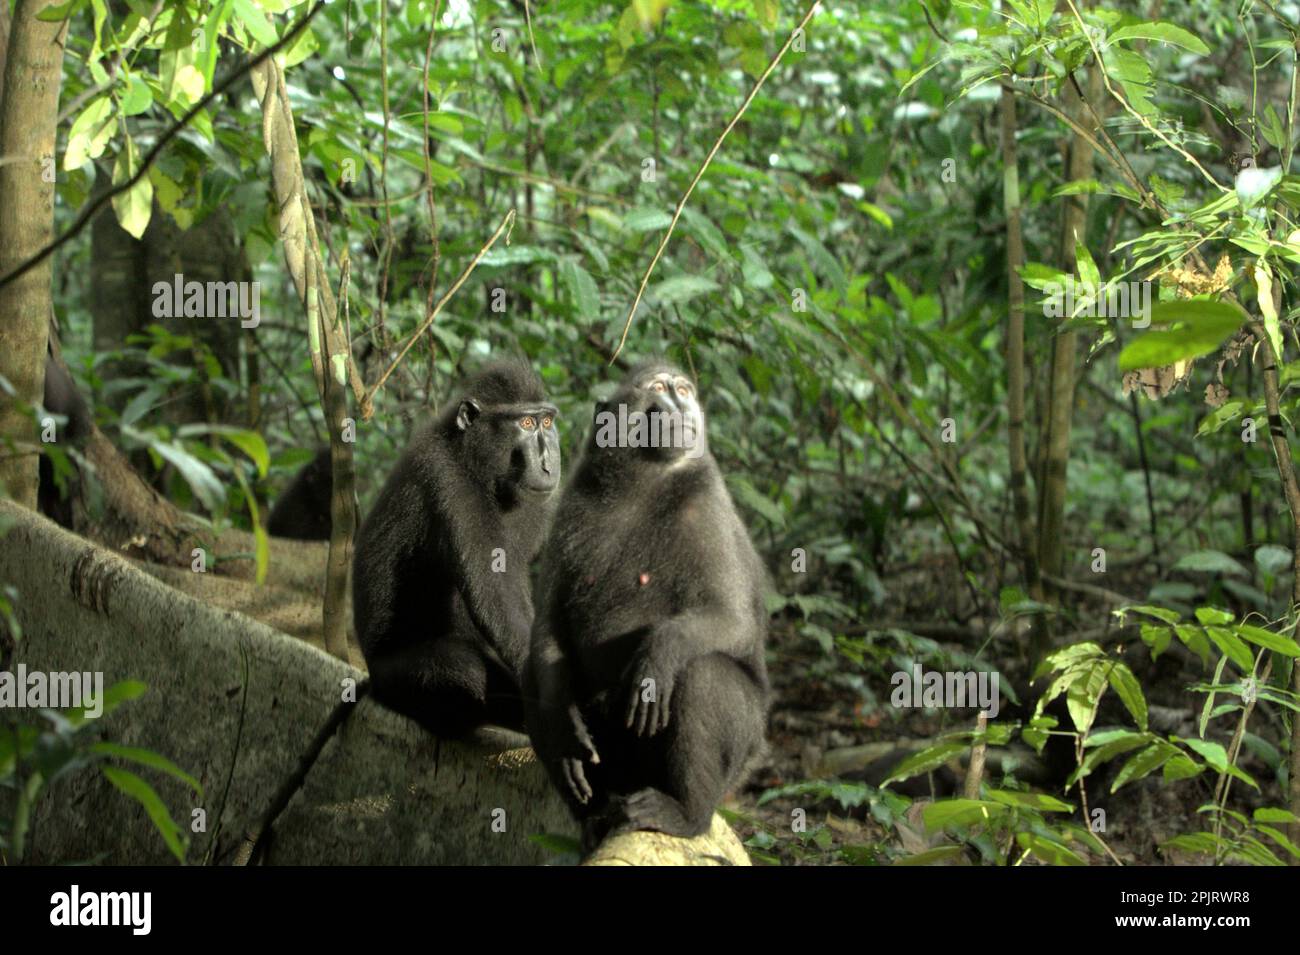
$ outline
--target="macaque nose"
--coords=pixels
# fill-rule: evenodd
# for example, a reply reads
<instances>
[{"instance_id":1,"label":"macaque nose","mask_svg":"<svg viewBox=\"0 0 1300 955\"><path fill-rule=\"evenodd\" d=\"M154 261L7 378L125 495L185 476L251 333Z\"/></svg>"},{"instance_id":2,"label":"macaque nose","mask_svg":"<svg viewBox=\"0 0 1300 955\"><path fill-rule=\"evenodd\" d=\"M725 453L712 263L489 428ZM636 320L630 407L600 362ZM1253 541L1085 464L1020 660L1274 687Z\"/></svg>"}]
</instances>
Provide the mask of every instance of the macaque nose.
<instances>
[{"instance_id":1,"label":"macaque nose","mask_svg":"<svg viewBox=\"0 0 1300 955\"><path fill-rule=\"evenodd\" d=\"M552 470L552 456L548 448L545 438L539 435L538 439L540 448L540 465L544 473L550 474Z\"/></svg>"}]
</instances>

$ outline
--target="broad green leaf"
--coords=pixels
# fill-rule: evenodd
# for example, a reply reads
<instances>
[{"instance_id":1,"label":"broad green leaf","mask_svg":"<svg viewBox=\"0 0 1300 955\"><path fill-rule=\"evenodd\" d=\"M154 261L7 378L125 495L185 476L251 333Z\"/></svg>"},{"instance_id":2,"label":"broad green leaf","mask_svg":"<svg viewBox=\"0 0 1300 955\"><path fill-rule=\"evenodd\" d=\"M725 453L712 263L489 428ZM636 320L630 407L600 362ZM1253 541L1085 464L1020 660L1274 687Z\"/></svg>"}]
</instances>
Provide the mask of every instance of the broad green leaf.
<instances>
[{"instance_id":1,"label":"broad green leaf","mask_svg":"<svg viewBox=\"0 0 1300 955\"><path fill-rule=\"evenodd\" d=\"M153 185L147 175L142 175L135 184L112 199L112 205L120 226L135 239L141 239L149 223L152 211ZM128 180L138 171L139 163L133 139L127 135L123 148L119 153L114 168L113 181L116 186Z\"/></svg>"},{"instance_id":2,"label":"broad green leaf","mask_svg":"<svg viewBox=\"0 0 1300 955\"><path fill-rule=\"evenodd\" d=\"M129 80L127 90L122 100L122 114L126 116L136 115L147 111L152 104L153 100L151 89L141 76L132 74Z\"/></svg>"},{"instance_id":3,"label":"broad green leaf","mask_svg":"<svg viewBox=\"0 0 1300 955\"><path fill-rule=\"evenodd\" d=\"M1188 571L1235 575L1249 578L1249 574L1241 564L1228 555L1218 551L1205 550L1187 554L1180 558L1173 568L1176 571Z\"/></svg>"},{"instance_id":4,"label":"broad green leaf","mask_svg":"<svg viewBox=\"0 0 1300 955\"><path fill-rule=\"evenodd\" d=\"M916 866L929 865L945 861L964 854L966 848L961 845L943 845L909 856L905 856L895 860L892 864L896 866Z\"/></svg>"},{"instance_id":5,"label":"broad green leaf","mask_svg":"<svg viewBox=\"0 0 1300 955\"><path fill-rule=\"evenodd\" d=\"M1125 663L1119 661L1114 663L1108 674L1109 683L1130 713L1141 730L1146 730L1148 714L1147 706L1140 683Z\"/></svg>"},{"instance_id":6,"label":"broad green leaf","mask_svg":"<svg viewBox=\"0 0 1300 955\"><path fill-rule=\"evenodd\" d=\"M742 477L734 476L728 478L727 482L735 495L743 505L754 511L778 528L786 527L786 515L780 505L758 491L751 482Z\"/></svg>"},{"instance_id":7,"label":"broad green leaf","mask_svg":"<svg viewBox=\"0 0 1300 955\"><path fill-rule=\"evenodd\" d=\"M1064 865L1087 866L1087 861L1069 848L1033 832L1019 832L1016 836L1017 843L1035 857L1050 865Z\"/></svg>"},{"instance_id":8,"label":"broad green leaf","mask_svg":"<svg viewBox=\"0 0 1300 955\"><path fill-rule=\"evenodd\" d=\"M1177 748L1165 743L1156 742L1129 759L1122 768L1112 784L1110 792L1114 793L1128 782L1143 778L1161 767L1164 763L1177 754Z\"/></svg>"},{"instance_id":9,"label":"broad green leaf","mask_svg":"<svg viewBox=\"0 0 1300 955\"><path fill-rule=\"evenodd\" d=\"M570 295L580 323L586 325L598 320L600 316L599 292L596 283L590 274L572 257L566 257L559 264L559 275Z\"/></svg>"},{"instance_id":10,"label":"broad green leaf","mask_svg":"<svg viewBox=\"0 0 1300 955\"><path fill-rule=\"evenodd\" d=\"M991 801L964 799L951 799L932 803L923 810L923 820L927 830L934 831L951 826L967 826L993 820L1008 812L1008 806Z\"/></svg>"},{"instance_id":11,"label":"broad green leaf","mask_svg":"<svg viewBox=\"0 0 1300 955\"><path fill-rule=\"evenodd\" d=\"M181 769L168 759L150 750L127 746L107 741L101 741L91 745L91 751L101 755L113 756L161 771L178 779L190 786L201 800L203 795L203 788L196 778Z\"/></svg>"},{"instance_id":12,"label":"broad green leaf","mask_svg":"<svg viewBox=\"0 0 1300 955\"><path fill-rule=\"evenodd\" d=\"M1276 576L1292 566L1292 551L1288 548L1271 544L1261 545L1255 552L1254 560L1257 567L1267 575Z\"/></svg>"},{"instance_id":13,"label":"broad green leaf","mask_svg":"<svg viewBox=\"0 0 1300 955\"><path fill-rule=\"evenodd\" d=\"M969 747L964 741L946 741L924 749L902 760L893 770L884 783L886 785L892 782L900 781L929 772L943 765Z\"/></svg>"},{"instance_id":14,"label":"broad green leaf","mask_svg":"<svg viewBox=\"0 0 1300 955\"><path fill-rule=\"evenodd\" d=\"M62 168L67 171L78 169L89 159L99 158L116 129L118 120L113 111L113 104L109 95L105 94L92 100L82 111L74 122L69 132Z\"/></svg>"},{"instance_id":15,"label":"broad green leaf","mask_svg":"<svg viewBox=\"0 0 1300 955\"><path fill-rule=\"evenodd\" d=\"M1300 645L1292 638L1250 625L1244 624L1238 624L1235 628L1236 633L1245 640L1272 651L1292 658L1300 657Z\"/></svg>"},{"instance_id":16,"label":"broad green leaf","mask_svg":"<svg viewBox=\"0 0 1300 955\"><path fill-rule=\"evenodd\" d=\"M276 31L269 21L265 13L253 6L251 0L234 0L234 10L236 18L247 28L257 42L268 47L273 45L279 40Z\"/></svg>"},{"instance_id":17,"label":"broad green leaf","mask_svg":"<svg viewBox=\"0 0 1300 955\"><path fill-rule=\"evenodd\" d=\"M718 290L719 286L711 280L703 277L691 275L682 275L667 279L652 287L651 294L654 300L664 305L682 304L700 296L709 294Z\"/></svg>"},{"instance_id":18,"label":"broad green leaf","mask_svg":"<svg viewBox=\"0 0 1300 955\"><path fill-rule=\"evenodd\" d=\"M1244 673L1252 673L1253 665L1253 656L1244 642L1230 630L1222 627L1205 627L1205 631L1207 636L1215 645L1223 653Z\"/></svg>"},{"instance_id":19,"label":"broad green leaf","mask_svg":"<svg viewBox=\"0 0 1300 955\"><path fill-rule=\"evenodd\" d=\"M1247 317L1240 309L1223 303L1200 299L1156 303L1151 310L1150 320L1153 325L1166 325L1171 327L1144 332L1126 346L1119 356L1119 371L1160 367L1211 353L1240 328Z\"/></svg>"},{"instance_id":20,"label":"broad green leaf","mask_svg":"<svg viewBox=\"0 0 1300 955\"><path fill-rule=\"evenodd\" d=\"M622 227L628 231L637 232L642 232L666 229L672 222L672 215L659 209L642 207L629 212L622 220Z\"/></svg>"},{"instance_id":21,"label":"broad green leaf","mask_svg":"<svg viewBox=\"0 0 1300 955\"><path fill-rule=\"evenodd\" d=\"M1211 689L1208 693L1203 707L1198 729L1199 735L1204 738L1213 710L1213 706L1217 691ZM1213 681L1213 685L1219 685L1228 660L1227 656L1221 656L1215 670Z\"/></svg>"},{"instance_id":22,"label":"broad green leaf","mask_svg":"<svg viewBox=\"0 0 1300 955\"><path fill-rule=\"evenodd\" d=\"M1253 819L1259 823L1293 824L1300 823L1300 817L1284 809L1267 807L1261 807L1253 812Z\"/></svg>"},{"instance_id":23,"label":"broad green leaf","mask_svg":"<svg viewBox=\"0 0 1300 955\"><path fill-rule=\"evenodd\" d=\"M1122 613L1133 612L1153 617L1171 625L1178 624L1181 620L1181 615L1169 609L1150 605L1139 605L1122 607Z\"/></svg>"},{"instance_id":24,"label":"broad green leaf","mask_svg":"<svg viewBox=\"0 0 1300 955\"><path fill-rule=\"evenodd\" d=\"M1117 29L1108 36L1107 41L1111 43L1124 40L1154 40L1170 44L1203 56L1209 55L1210 49L1206 43L1185 29L1168 22L1159 21L1134 24Z\"/></svg>"},{"instance_id":25,"label":"broad green leaf","mask_svg":"<svg viewBox=\"0 0 1300 955\"><path fill-rule=\"evenodd\" d=\"M1082 242L1076 242L1075 250L1076 256L1076 266L1081 280L1095 288L1101 288L1102 284L1100 273L1089 251Z\"/></svg>"},{"instance_id":26,"label":"broad green leaf","mask_svg":"<svg viewBox=\"0 0 1300 955\"><path fill-rule=\"evenodd\" d=\"M1015 807L1028 808L1048 812L1073 812L1075 807L1071 804L1052 796L1040 793L1028 792L1020 792L994 789L987 792L987 797L991 800Z\"/></svg>"},{"instance_id":27,"label":"broad green leaf","mask_svg":"<svg viewBox=\"0 0 1300 955\"><path fill-rule=\"evenodd\" d=\"M154 790L145 780L133 773L116 767L104 766L102 771L106 778L118 789L138 802L145 810L169 849L178 861L184 862L185 847L181 840L181 830L172 818L167 808Z\"/></svg>"}]
</instances>

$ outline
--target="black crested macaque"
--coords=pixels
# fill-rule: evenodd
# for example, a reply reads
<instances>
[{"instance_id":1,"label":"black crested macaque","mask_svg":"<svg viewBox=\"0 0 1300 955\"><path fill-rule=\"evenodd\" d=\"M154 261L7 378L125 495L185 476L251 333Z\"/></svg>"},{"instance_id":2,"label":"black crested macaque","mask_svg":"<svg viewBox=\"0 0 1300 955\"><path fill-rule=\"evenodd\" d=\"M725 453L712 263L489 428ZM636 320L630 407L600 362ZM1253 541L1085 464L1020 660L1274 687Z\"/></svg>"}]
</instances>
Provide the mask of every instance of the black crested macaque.
<instances>
[{"instance_id":1,"label":"black crested macaque","mask_svg":"<svg viewBox=\"0 0 1300 955\"><path fill-rule=\"evenodd\" d=\"M55 426L55 440L60 448L77 447L89 436L94 426L93 414L63 362L47 349L42 404L46 412L66 418L66 423ZM73 497L76 492L77 475L70 476L61 490L55 474L55 466L49 454L43 453L40 457L38 467L38 510L65 528L73 528Z\"/></svg>"},{"instance_id":2,"label":"black crested macaque","mask_svg":"<svg viewBox=\"0 0 1300 955\"><path fill-rule=\"evenodd\" d=\"M525 688L528 727L535 749L583 829L584 851L615 832L646 829L687 837L708 831L715 807L763 752L768 692L764 645L768 617L764 603L765 573L707 446L704 419L693 382L673 366L653 364L635 368L609 402L599 404L585 454L561 497L553 529L543 553L538 605Z\"/></svg>"},{"instance_id":3,"label":"black crested macaque","mask_svg":"<svg viewBox=\"0 0 1300 955\"><path fill-rule=\"evenodd\" d=\"M462 736L485 722L522 730L523 714L520 685L533 617L529 573L553 511L561 467L555 407L546 399L540 377L523 362L501 362L486 367L466 381L461 397L414 435L359 531L353 565L353 608L356 633L368 665L376 699L443 736Z\"/></svg>"},{"instance_id":4,"label":"black crested macaque","mask_svg":"<svg viewBox=\"0 0 1300 955\"><path fill-rule=\"evenodd\" d=\"M299 470L285 490L278 496L267 520L267 533L277 537L302 540L329 540L331 535L332 462L330 449L327 445Z\"/></svg>"}]
</instances>

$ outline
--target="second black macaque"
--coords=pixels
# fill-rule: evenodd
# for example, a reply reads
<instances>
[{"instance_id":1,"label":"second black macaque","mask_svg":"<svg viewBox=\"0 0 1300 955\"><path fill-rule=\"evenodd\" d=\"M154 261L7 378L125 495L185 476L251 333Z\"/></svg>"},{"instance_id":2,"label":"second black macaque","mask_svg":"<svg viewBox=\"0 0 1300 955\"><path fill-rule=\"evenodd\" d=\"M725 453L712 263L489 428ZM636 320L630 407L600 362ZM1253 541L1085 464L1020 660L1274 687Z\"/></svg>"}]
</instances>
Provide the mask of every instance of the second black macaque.
<instances>
[{"instance_id":1,"label":"second black macaque","mask_svg":"<svg viewBox=\"0 0 1300 955\"><path fill-rule=\"evenodd\" d=\"M583 829L584 851L616 832L643 829L690 837L707 831L715 808L763 752L769 686L763 653L768 616L764 604L764 570L707 448L704 419L693 382L678 369L659 364L636 368L609 402L600 404L584 456L562 496L552 532L543 553L537 616L525 686L528 726L534 747Z\"/></svg>"},{"instance_id":2,"label":"second black macaque","mask_svg":"<svg viewBox=\"0 0 1300 955\"><path fill-rule=\"evenodd\" d=\"M66 417L64 425L55 425L55 439L61 448L75 447L83 443L93 430L94 424L93 414L62 361L55 358L52 350L47 350L44 381L43 405L46 412ZM73 528L74 512L73 500L79 478L77 474L65 477L62 488L56 478L54 462L48 452L41 455L38 467L38 507L40 512L66 528ZM43 419L42 430L48 425Z\"/></svg>"},{"instance_id":3,"label":"second black macaque","mask_svg":"<svg viewBox=\"0 0 1300 955\"><path fill-rule=\"evenodd\" d=\"M356 633L367 662L376 699L443 736L462 736L485 722L522 730L523 718L520 685L533 617L529 571L550 520L561 470L555 408L546 398L540 378L525 363L505 362L489 365L466 381L461 397L414 435L357 534L353 567L353 610Z\"/></svg>"},{"instance_id":4,"label":"second black macaque","mask_svg":"<svg viewBox=\"0 0 1300 955\"><path fill-rule=\"evenodd\" d=\"M268 518L266 531L273 536L301 540L330 540L332 527L331 514L331 500L333 485L331 451L327 446L318 450L314 457L297 472L291 482L277 498Z\"/></svg>"}]
</instances>

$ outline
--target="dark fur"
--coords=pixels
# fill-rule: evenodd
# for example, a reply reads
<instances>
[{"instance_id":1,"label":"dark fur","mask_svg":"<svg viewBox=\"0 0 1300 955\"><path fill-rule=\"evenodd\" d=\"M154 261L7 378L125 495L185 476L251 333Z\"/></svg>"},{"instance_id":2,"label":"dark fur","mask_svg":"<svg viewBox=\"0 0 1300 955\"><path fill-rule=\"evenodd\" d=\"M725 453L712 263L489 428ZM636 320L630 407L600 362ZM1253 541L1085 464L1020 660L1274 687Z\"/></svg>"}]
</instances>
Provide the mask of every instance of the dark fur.
<instances>
[{"instance_id":1,"label":"dark fur","mask_svg":"<svg viewBox=\"0 0 1300 955\"><path fill-rule=\"evenodd\" d=\"M329 540L331 533L332 461L329 447L324 447L306 464L297 473L285 490L280 494L271 510L267 523L267 530L272 536L303 540Z\"/></svg>"},{"instance_id":2,"label":"dark fur","mask_svg":"<svg viewBox=\"0 0 1300 955\"><path fill-rule=\"evenodd\" d=\"M768 689L764 653L767 618L763 597L765 572L726 490L718 465L707 451L692 460L675 450L597 447L595 426L583 459L561 498L552 534L543 554L539 604L524 692L533 745L582 827L587 850L615 831L643 829L688 836L707 831L716 804L742 780L750 762L763 751ZM612 399L597 410L696 407L696 400L651 394L636 385L657 373L686 377L666 365L649 365L634 370ZM645 703L641 688L646 677L655 680L657 701Z\"/></svg>"},{"instance_id":3,"label":"dark fur","mask_svg":"<svg viewBox=\"0 0 1300 955\"><path fill-rule=\"evenodd\" d=\"M47 351L42 404L46 411L67 418L65 423L56 425L55 434L57 444L66 451L69 446L79 446L93 430L93 415L63 363ZM73 499L76 476L70 478L66 493L61 491L55 479L54 465L48 455L42 453L38 466L38 510L64 527L73 527Z\"/></svg>"},{"instance_id":4,"label":"dark fur","mask_svg":"<svg viewBox=\"0 0 1300 955\"><path fill-rule=\"evenodd\" d=\"M533 615L528 574L553 510L560 473L559 448L555 428L529 436L518 423L523 414L554 413L537 375L523 363L498 363L484 369L465 383L462 400L450 402L441 414L415 434L358 533L353 569L353 611L357 635L368 664L376 698L441 735L462 736L483 722L522 728L519 688ZM506 572L492 571L496 547L505 550ZM527 490L529 482L550 488Z\"/></svg>"}]
</instances>

